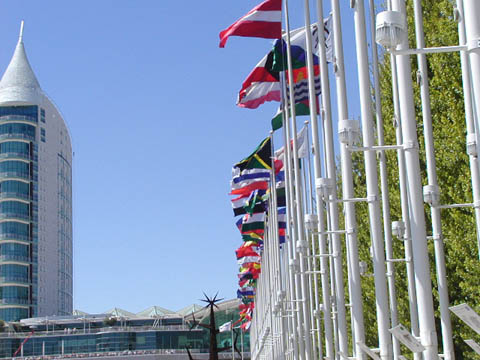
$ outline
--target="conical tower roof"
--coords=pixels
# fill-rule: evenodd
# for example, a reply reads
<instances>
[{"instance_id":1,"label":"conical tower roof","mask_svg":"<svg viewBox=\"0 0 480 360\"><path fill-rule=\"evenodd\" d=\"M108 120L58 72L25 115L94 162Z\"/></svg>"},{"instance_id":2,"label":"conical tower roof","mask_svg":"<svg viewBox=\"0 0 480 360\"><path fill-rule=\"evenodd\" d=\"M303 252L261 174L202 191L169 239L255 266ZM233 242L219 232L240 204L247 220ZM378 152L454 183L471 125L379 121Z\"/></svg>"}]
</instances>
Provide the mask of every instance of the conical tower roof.
<instances>
[{"instance_id":1,"label":"conical tower roof","mask_svg":"<svg viewBox=\"0 0 480 360\"><path fill-rule=\"evenodd\" d=\"M0 82L0 103L38 104L41 99L42 90L28 60L23 43L23 21L22 21L19 39L12 58Z\"/></svg>"}]
</instances>

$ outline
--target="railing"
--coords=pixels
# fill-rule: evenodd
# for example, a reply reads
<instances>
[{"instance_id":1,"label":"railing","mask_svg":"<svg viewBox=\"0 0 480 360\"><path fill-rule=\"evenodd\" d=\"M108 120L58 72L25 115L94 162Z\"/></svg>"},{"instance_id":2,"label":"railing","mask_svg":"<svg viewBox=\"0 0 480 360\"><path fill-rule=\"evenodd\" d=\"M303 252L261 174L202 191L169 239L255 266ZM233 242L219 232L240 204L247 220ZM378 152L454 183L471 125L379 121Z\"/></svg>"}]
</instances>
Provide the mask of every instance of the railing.
<instances>
[{"instance_id":1,"label":"railing","mask_svg":"<svg viewBox=\"0 0 480 360\"><path fill-rule=\"evenodd\" d=\"M30 301L27 299L22 299L14 298L10 299L6 298L7 299L0 299L0 304L9 305L13 304L26 305L30 304Z\"/></svg>"},{"instance_id":2,"label":"railing","mask_svg":"<svg viewBox=\"0 0 480 360\"><path fill-rule=\"evenodd\" d=\"M13 199L31 200L30 195L26 194L17 193L13 192L0 192L0 199L12 198Z\"/></svg>"},{"instance_id":3,"label":"railing","mask_svg":"<svg viewBox=\"0 0 480 360\"><path fill-rule=\"evenodd\" d=\"M0 140L11 139L20 139L32 141L35 141L35 138L34 134L33 136L29 134L23 133L11 133L7 134L0 134Z\"/></svg>"},{"instance_id":4,"label":"railing","mask_svg":"<svg viewBox=\"0 0 480 360\"><path fill-rule=\"evenodd\" d=\"M12 121L22 121L29 122L35 124L37 124L37 119L34 117L19 115L7 115L3 116L0 116L0 123L2 123Z\"/></svg>"},{"instance_id":5,"label":"railing","mask_svg":"<svg viewBox=\"0 0 480 360\"><path fill-rule=\"evenodd\" d=\"M27 278L29 277L13 276L0 276L0 282L11 282L16 283L29 284L30 282L31 281Z\"/></svg>"},{"instance_id":6,"label":"railing","mask_svg":"<svg viewBox=\"0 0 480 360\"><path fill-rule=\"evenodd\" d=\"M32 216L23 214L15 213L1 213L0 211L0 220L9 219L15 220L16 219L27 221L31 221L31 217Z\"/></svg>"},{"instance_id":7,"label":"railing","mask_svg":"<svg viewBox=\"0 0 480 360\"><path fill-rule=\"evenodd\" d=\"M0 234L0 240L18 240L22 241L31 242L31 237L27 235L16 234L10 233L3 233L5 234Z\"/></svg>"},{"instance_id":8,"label":"railing","mask_svg":"<svg viewBox=\"0 0 480 360\"><path fill-rule=\"evenodd\" d=\"M18 153L10 152L6 152L4 153L0 153L0 159L14 158L18 158L23 159L32 160L32 156L28 153Z\"/></svg>"},{"instance_id":9,"label":"railing","mask_svg":"<svg viewBox=\"0 0 480 360\"><path fill-rule=\"evenodd\" d=\"M31 262L30 258L29 256L13 255L0 255L0 261L14 261L27 262L27 263Z\"/></svg>"},{"instance_id":10,"label":"railing","mask_svg":"<svg viewBox=\"0 0 480 360\"><path fill-rule=\"evenodd\" d=\"M9 171L11 172L0 172L0 178L17 178L28 179L30 178L30 174L27 172L28 173L13 171Z\"/></svg>"}]
</instances>

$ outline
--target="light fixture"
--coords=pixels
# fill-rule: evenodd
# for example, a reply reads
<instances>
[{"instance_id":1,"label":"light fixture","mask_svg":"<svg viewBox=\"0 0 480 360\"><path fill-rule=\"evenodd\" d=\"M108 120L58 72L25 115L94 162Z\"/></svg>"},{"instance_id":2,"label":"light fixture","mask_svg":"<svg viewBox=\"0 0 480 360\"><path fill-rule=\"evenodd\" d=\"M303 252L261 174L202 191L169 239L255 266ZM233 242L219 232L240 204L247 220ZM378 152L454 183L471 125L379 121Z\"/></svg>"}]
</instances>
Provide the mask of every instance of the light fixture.
<instances>
[{"instance_id":1,"label":"light fixture","mask_svg":"<svg viewBox=\"0 0 480 360\"><path fill-rule=\"evenodd\" d=\"M338 131L339 141L343 144L349 146L353 146L358 140L360 136L360 129L358 120L346 119L348 120L343 120L339 121L338 127Z\"/></svg>"},{"instance_id":2,"label":"light fixture","mask_svg":"<svg viewBox=\"0 0 480 360\"><path fill-rule=\"evenodd\" d=\"M396 11L384 11L377 14L376 19L376 42L384 47L388 49L392 49L403 42L407 40L406 21L405 15L403 13Z\"/></svg>"},{"instance_id":3,"label":"light fixture","mask_svg":"<svg viewBox=\"0 0 480 360\"><path fill-rule=\"evenodd\" d=\"M466 142L466 150L468 155L476 157L478 155L477 148L477 144L476 135L475 133L471 133L467 135Z\"/></svg>"},{"instance_id":4,"label":"light fixture","mask_svg":"<svg viewBox=\"0 0 480 360\"><path fill-rule=\"evenodd\" d=\"M307 229L311 231L313 231L317 229L318 225L318 218L316 214L306 214L305 217L305 224Z\"/></svg>"},{"instance_id":5,"label":"light fixture","mask_svg":"<svg viewBox=\"0 0 480 360\"><path fill-rule=\"evenodd\" d=\"M317 192L321 195L323 199L328 200L329 196L332 195L334 190L335 184L334 180L330 178L316 178L315 183Z\"/></svg>"},{"instance_id":6,"label":"light fixture","mask_svg":"<svg viewBox=\"0 0 480 360\"><path fill-rule=\"evenodd\" d=\"M423 187L423 194L424 202L432 206L437 206L439 203L440 198L440 194L439 187L434 185L427 185Z\"/></svg>"},{"instance_id":7,"label":"light fixture","mask_svg":"<svg viewBox=\"0 0 480 360\"><path fill-rule=\"evenodd\" d=\"M405 232L405 223L402 221L393 221L392 224L392 234L398 238L401 239L403 239Z\"/></svg>"}]
</instances>

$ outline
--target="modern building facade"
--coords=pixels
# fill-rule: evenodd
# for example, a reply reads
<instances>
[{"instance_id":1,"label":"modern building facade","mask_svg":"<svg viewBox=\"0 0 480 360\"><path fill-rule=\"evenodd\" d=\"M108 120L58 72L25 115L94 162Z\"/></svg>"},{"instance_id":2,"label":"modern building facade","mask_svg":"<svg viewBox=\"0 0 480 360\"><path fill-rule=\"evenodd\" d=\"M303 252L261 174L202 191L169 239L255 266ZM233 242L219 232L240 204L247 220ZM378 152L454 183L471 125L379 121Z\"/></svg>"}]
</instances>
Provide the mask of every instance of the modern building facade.
<instances>
[{"instance_id":1,"label":"modern building facade","mask_svg":"<svg viewBox=\"0 0 480 360\"><path fill-rule=\"evenodd\" d=\"M75 315L46 317L25 319L15 325L10 324L0 331L0 359L9 358L27 359L99 358L104 357L134 359L166 359L173 358L177 360L188 359L186 348L189 348L195 359L208 359L210 333L203 327L190 325L193 319L209 325L209 310L196 305L175 312L160 307L154 306L135 314L118 308L111 309L102 314L90 314L75 310ZM239 299L234 299L218 303L215 309L215 319L217 327L227 322L239 320ZM237 350L244 352L243 359L249 359L249 332L242 333L236 328L234 340ZM231 330L217 334L217 341L220 347L230 348L232 344L232 335ZM232 353L230 349L221 354L226 358L231 359Z\"/></svg>"},{"instance_id":2,"label":"modern building facade","mask_svg":"<svg viewBox=\"0 0 480 360\"><path fill-rule=\"evenodd\" d=\"M72 313L72 162L72 149L68 130L58 110L43 92L26 56L23 40L23 22L19 39L11 60L0 82L0 319L11 321L37 316L67 315Z\"/></svg>"}]
</instances>

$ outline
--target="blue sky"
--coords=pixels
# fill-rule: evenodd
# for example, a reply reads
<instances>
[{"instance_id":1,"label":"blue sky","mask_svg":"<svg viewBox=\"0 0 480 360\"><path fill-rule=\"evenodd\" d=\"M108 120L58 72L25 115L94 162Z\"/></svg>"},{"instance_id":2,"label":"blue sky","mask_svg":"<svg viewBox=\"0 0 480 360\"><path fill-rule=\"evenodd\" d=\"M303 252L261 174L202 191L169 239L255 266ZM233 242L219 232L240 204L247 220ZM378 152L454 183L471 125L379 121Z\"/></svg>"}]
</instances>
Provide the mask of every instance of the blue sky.
<instances>
[{"instance_id":1,"label":"blue sky","mask_svg":"<svg viewBox=\"0 0 480 360\"><path fill-rule=\"evenodd\" d=\"M18 38L20 20L25 19L24 41L28 57L42 87L58 106L70 129L74 151L73 173L74 215L74 308L96 313L118 306L135 313L155 304L175 311L199 300L204 292L227 298L235 297L237 285L237 268L234 251L242 241L235 226L228 195L232 164L249 154L268 133L271 119L278 104L266 104L255 110L240 109L234 105L241 83L255 65L271 48L271 40L230 37L225 49L218 49L218 33L256 5L261 0L223 1L106 0L65 1L5 0L0 3L0 73L8 65ZM351 116L358 117L357 85L352 11L346 1L342 1L347 75ZM291 2L292 28L302 26L303 1Z\"/></svg>"}]
</instances>

